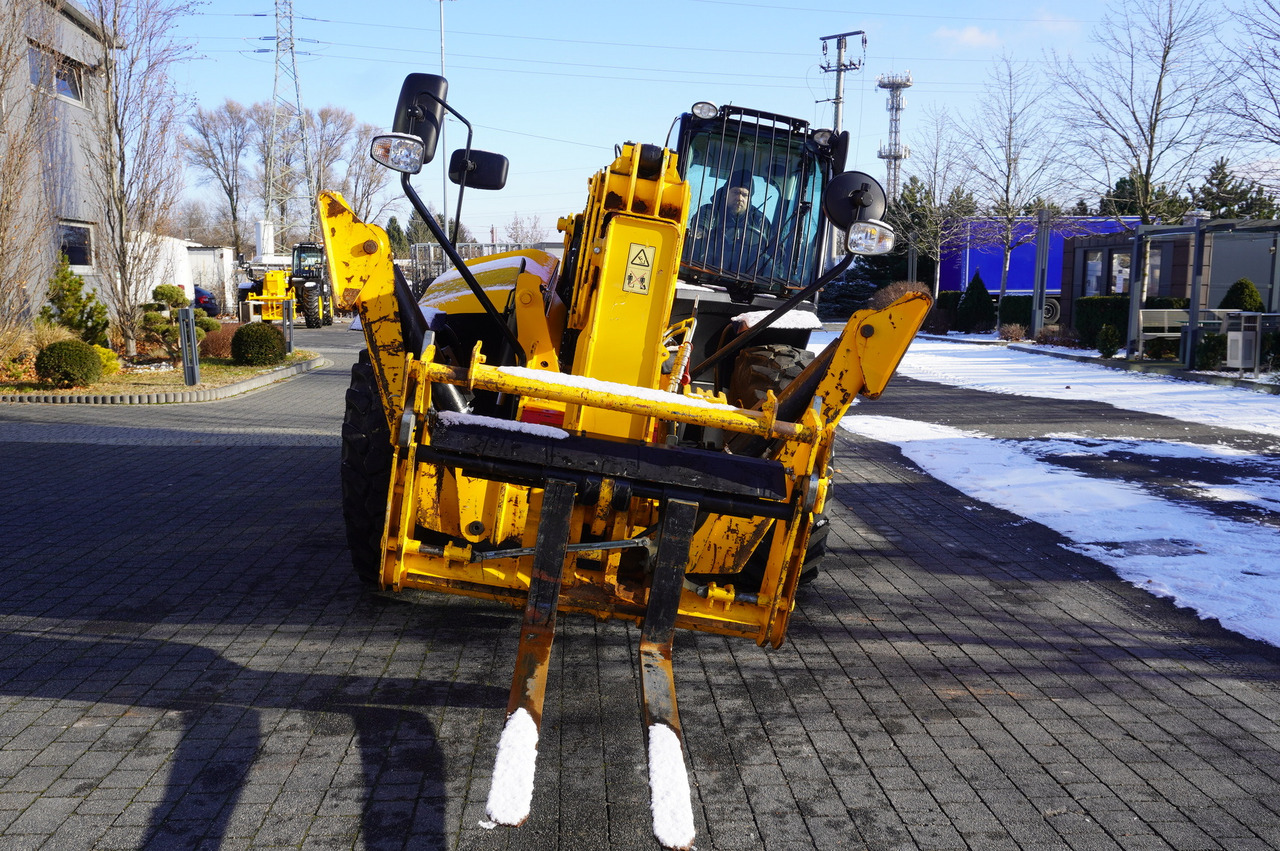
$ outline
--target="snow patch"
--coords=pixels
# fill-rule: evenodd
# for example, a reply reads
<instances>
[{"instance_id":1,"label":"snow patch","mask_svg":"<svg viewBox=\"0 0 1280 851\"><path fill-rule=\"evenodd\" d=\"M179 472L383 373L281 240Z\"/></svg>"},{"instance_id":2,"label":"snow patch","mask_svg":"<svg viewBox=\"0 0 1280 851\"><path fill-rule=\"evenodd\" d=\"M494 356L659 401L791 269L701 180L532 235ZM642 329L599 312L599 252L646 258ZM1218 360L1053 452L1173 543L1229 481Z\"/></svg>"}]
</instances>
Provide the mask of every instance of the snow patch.
<instances>
[{"instance_id":1,"label":"snow patch","mask_svg":"<svg viewBox=\"0 0 1280 851\"><path fill-rule=\"evenodd\" d=\"M1033 442L994 439L982 433L888 417L859 415L845 417L840 424L846 430L899 446L905 455L932 476L979 500L1052 528L1074 542L1068 548L1109 565L1125 581L1195 609L1203 618L1215 618L1238 633L1280 646L1280 575L1272 569L1280 549L1280 530L1267 524L1224 518L1197 506L1167 500L1134 482L1099 479L1045 463ZM1152 443L1149 454L1174 453L1193 458L1192 444ZM1239 480L1231 492L1236 497L1255 490L1249 480ZM1220 447L1200 447L1203 458L1222 454ZM1115 441L1099 441L1101 451L1114 447Z\"/></svg>"},{"instance_id":2,"label":"snow patch","mask_svg":"<svg viewBox=\"0 0 1280 851\"><path fill-rule=\"evenodd\" d=\"M468 424L481 426L554 439L566 439L570 434L562 429L546 425L507 420L459 412L443 411L438 414L440 421L447 425L463 425Z\"/></svg>"},{"instance_id":3,"label":"snow patch","mask_svg":"<svg viewBox=\"0 0 1280 851\"><path fill-rule=\"evenodd\" d=\"M529 815L532 797L539 731L526 709L519 708L508 718L499 742L491 786L486 806L486 813L493 822L512 826L521 824Z\"/></svg>"},{"instance_id":4,"label":"snow patch","mask_svg":"<svg viewBox=\"0 0 1280 851\"><path fill-rule=\"evenodd\" d=\"M663 723L649 726L649 771L654 835L665 848L689 849L695 837L690 788L679 738L671 728Z\"/></svg>"},{"instance_id":5,"label":"snow patch","mask_svg":"<svg viewBox=\"0 0 1280 851\"><path fill-rule=\"evenodd\" d=\"M815 313L799 310L791 310L778 318L770 327L777 329L790 330L817 330L823 328L822 323ZM748 327L752 327L769 315L773 311L765 310L742 313L734 317L732 321L744 323Z\"/></svg>"}]
</instances>

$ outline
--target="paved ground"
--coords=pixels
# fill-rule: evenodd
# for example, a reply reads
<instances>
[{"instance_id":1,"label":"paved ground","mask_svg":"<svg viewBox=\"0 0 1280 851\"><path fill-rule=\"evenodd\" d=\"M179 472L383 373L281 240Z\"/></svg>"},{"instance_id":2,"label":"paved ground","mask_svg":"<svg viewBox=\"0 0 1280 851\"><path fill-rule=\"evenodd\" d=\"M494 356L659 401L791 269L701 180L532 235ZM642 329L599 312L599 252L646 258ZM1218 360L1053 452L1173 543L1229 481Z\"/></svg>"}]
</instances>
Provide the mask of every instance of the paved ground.
<instances>
[{"instance_id":1,"label":"paved ground","mask_svg":"<svg viewBox=\"0 0 1280 851\"><path fill-rule=\"evenodd\" d=\"M517 635L512 611L459 598L364 593L350 573L341 528L336 472L342 394L358 337L325 329L300 332L299 345L323 352L335 366L219 403L121 408L0 404L0 849L269 848L652 849L635 661L636 629L563 617L548 698L533 815L523 828L485 830L480 824ZM715 636L680 634L675 658L702 849L1266 849L1280 846L1280 655L1118 582L1104 566L1064 549L1057 534L977 502L924 476L886 445L846 439L840 450L831 569L803 593L788 645L774 652ZM1018 439L1053 430L1189 435L1180 423L1088 405L991 396L900 380L873 411L966 425ZM1200 430L1192 437L1273 451L1236 432Z\"/></svg>"}]
</instances>

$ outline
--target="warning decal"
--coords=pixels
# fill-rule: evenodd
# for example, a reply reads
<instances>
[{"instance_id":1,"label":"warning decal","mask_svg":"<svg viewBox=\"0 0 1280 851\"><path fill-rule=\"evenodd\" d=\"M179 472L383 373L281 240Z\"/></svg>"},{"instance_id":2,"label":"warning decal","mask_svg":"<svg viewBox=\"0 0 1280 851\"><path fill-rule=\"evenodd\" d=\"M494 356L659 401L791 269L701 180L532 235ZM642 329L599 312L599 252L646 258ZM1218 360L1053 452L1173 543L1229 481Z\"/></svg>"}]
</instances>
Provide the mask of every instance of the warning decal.
<instances>
[{"instance_id":1,"label":"warning decal","mask_svg":"<svg viewBox=\"0 0 1280 851\"><path fill-rule=\"evenodd\" d=\"M650 283L656 252L656 246L631 243L629 249L625 276L622 288L625 292L647 295L649 291Z\"/></svg>"}]
</instances>

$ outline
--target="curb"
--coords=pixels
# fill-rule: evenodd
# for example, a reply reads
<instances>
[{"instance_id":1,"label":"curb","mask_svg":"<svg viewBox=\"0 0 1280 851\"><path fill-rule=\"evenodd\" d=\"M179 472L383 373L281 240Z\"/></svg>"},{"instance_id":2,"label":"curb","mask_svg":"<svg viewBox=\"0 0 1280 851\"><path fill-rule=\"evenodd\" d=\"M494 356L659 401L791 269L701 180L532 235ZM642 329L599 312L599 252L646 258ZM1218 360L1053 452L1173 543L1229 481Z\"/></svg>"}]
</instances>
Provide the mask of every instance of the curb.
<instances>
[{"instance_id":1,"label":"curb","mask_svg":"<svg viewBox=\"0 0 1280 851\"><path fill-rule=\"evenodd\" d=\"M1041 350L1033 346L1001 340L964 340L929 334L918 334L920 338L949 343L1006 347L1018 351L1096 365L1117 370L1150 373L1190 382L1234 387L1271 395L1280 395L1280 384L1202 373L1190 372L1178 365L1107 359L1093 356Z\"/></svg>"},{"instance_id":2,"label":"curb","mask_svg":"<svg viewBox=\"0 0 1280 851\"><path fill-rule=\"evenodd\" d=\"M54 393L32 394L0 394L0 402L21 403L53 403L110 405L133 404L167 404L214 401L235 396L301 374L329 365L329 361L320 355L313 359L273 370L267 373L217 388L202 390L174 391L143 394L60 394Z\"/></svg>"}]
</instances>

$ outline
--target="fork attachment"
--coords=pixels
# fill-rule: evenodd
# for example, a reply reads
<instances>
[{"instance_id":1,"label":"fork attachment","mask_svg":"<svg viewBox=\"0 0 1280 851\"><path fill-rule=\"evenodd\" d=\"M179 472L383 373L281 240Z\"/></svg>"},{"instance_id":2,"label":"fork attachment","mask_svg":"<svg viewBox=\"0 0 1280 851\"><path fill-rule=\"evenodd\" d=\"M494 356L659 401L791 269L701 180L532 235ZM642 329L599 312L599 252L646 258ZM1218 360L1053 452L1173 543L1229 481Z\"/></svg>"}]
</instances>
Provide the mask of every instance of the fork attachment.
<instances>
[{"instance_id":1,"label":"fork attachment","mask_svg":"<svg viewBox=\"0 0 1280 851\"><path fill-rule=\"evenodd\" d=\"M489 818L498 824L519 825L527 818L531 805L539 733L563 570L570 534L570 523L576 492L576 483L557 480L547 481L543 497L530 583L507 710L507 721L500 739L486 809Z\"/></svg>"},{"instance_id":2,"label":"fork attachment","mask_svg":"<svg viewBox=\"0 0 1280 851\"><path fill-rule=\"evenodd\" d=\"M681 729L677 709L672 661L672 649L677 614L684 582L684 573L698 516L698 503L676 499L667 499L642 630L640 648L644 721L648 736L648 760L654 835L665 848L691 849L695 835L690 788L685 763Z\"/></svg>"}]
</instances>

